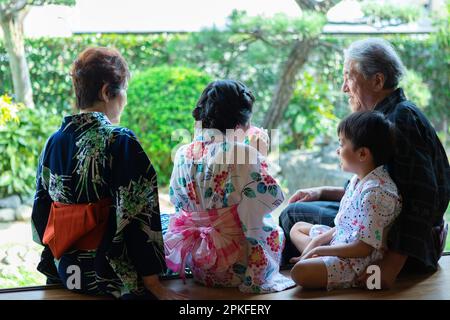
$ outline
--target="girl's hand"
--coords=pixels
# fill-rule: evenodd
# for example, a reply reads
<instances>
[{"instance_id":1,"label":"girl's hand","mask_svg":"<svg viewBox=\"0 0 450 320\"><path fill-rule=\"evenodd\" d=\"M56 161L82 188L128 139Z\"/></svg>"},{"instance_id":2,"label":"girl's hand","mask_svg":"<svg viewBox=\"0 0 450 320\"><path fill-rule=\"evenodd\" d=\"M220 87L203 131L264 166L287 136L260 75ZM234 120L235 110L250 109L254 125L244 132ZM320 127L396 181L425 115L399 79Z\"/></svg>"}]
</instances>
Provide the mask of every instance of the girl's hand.
<instances>
[{"instance_id":1,"label":"girl's hand","mask_svg":"<svg viewBox=\"0 0 450 320\"><path fill-rule=\"evenodd\" d=\"M268 154L269 147L270 141L269 136L267 132L267 130L258 128L252 126L247 132L248 138L249 136L249 141L250 145L256 148L262 155L266 157Z\"/></svg>"}]
</instances>

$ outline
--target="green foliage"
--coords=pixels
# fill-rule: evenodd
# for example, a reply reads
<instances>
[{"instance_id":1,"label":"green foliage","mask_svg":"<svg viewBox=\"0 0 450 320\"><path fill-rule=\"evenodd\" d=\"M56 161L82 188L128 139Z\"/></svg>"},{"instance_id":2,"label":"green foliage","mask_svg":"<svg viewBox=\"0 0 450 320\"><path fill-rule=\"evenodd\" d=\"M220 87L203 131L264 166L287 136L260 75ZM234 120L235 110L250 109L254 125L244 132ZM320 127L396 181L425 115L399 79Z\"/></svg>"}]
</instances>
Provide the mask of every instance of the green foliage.
<instances>
[{"instance_id":1,"label":"green foliage","mask_svg":"<svg viewBox=\"0 0 450 320\"><path fill-rule=\"evenodd\" d=\"M334 107L329 97L328 90L326 84L322 83L311 74L305 71L300 77L298 81L291 101L286 112L285 116L287 128L282 128L283 131L282 136L286 138L283 144L283 149L297 149L305 147L312 147L313 142L319 137L323 140L329 140L334 133L336 125L337 119L334 113Z\"/></svg>"},{"instance_id":2,"label":"green foliage","mask_svg":"<svg viewBox=\"0 0 450 320\"><path fill-rule=\"evenodd\" d=\"M368 18L368 22L372 24L376 24L395 25L412 22L418 20L423 12L422 6L411 4L403 5L386 2L382 3L378 0L369 0L363 2L361 6L362 11L365 17Z\"/></svg>"},{"instance_id":3,"label":"green foliage","mask_svg":"<svg viewBox=\"0 0 450 320\"><path fill-rule=\"evenodd\" d=\"M47 138L57 127L61 118L49 114L42 109L38 109L20 108L17 113L18 121L10 121L0 128L0 198L11 194L30 195L34 192L36 171L39 155Z\"/></svg>"},{"instance_id":4,"label":"green foliage","mask_svg":"<svg viewBox=\"0 0 450 320\"><path fill-rule=\"evenodd\" d=\"M403 78L400 83L400 87L404 89L405 94L409 100L413 101L417 106L424 106L421 108L429 109L429 102L431 98L431 94L427 84L423 80L421 76L416 72L412 70L408 70Z\"/></svg>"},{"instance_id":5,"label":"green foliage","mask_svg":"<svg viewBox=\"0 0 450 320\"><path fill-rule=\"evenodd\" d=\"M446 222L450 225L450 205L449 205L444 216ZM450 251L450 238L448 235L447 239L445 251L448 252Z\"/></svg>"},{"instance_id":6,"label":"green foliage","mask_svg":"<svg viewBox=\"0 0 450 320\"><path fill-rule=\"evenodd\" d=\"M76 0L28 0L26 1L28 5L38 6L54 4L55 5L62 5L73 6L76 4ZM9 6L13 6L20 1L16 0L0 0L0 4L4 4L9 7Z\"/></svg>"},{"instance_id":7,"label":"green foliage","mask_svg":"<svg viewBox=\"0 0 450 320\"><path fill-rule=\"evenodd\" d=\"M0 289L5 289L21 287L30 286L40 286L46 284L46 277L41 273L34 268L29 268L22 266L18 266L17 269L12 272L9 268L6 273L4 270L2 273L2 277L0 277Z\"/></svg>"},{"instance_id":8,"label":"green foliage","mask_svg":"<svg viewBox=\"0 0 450 320\"><path fill-rule=\"evenodd\" d=\"M227 28L231 32L235 34L245 34L253 36L262 40L271 41L276 41L280 43L285 43L291 39L306 38L310 38L318 36L326 22L325 15L312 11L306 11L297 18L292 18L280 13L276 14L272 17L260 16L250 16L244 11L239 11L235 10L229 18Z\"/></svg>"},{"instance_id":9,"label":"green foliage","mask_svg":"<svg viewBox=\"0 0 450 320\"><path fill-rule=\"evenodd\" d=\"M28 0L28 3L35 6L49 5L51 4L56 5L60 5L73 6L76 4L76 0Z\"/></svg>"},{"instance_id":10,"label":"green foliage","mask_svg":"<svg viewBox=\"0 0 450 320\"><path fill-rule=\"evenodd\" d=\"M172 138L173 133L178 129L185 130L188 137L192 138L194 120L191 114L202 91L211 80L209 76L202 72L187 68L163 66L149 69L141 73L136 74L130 81L128 93L128 103L121 120L121 125L129 128L135 132L152 162L158 175L158 182L163 185L168 183L172 169L172 151L179 144L187 140L181 141L176 138Z\"/></svg>"},{"instance_id":11,"label":"green foliage","mask_svg":"<svg viewBox=\"0 0 450 320\"><path fill-rule=\"evenodd\" d=\"M448 76L448 70L450 70L450 49L435 39L440 36L436 34L432 34L428 36L417 37L395 36L388 38L399 52L403 62L408 69L417 73L428 87L432 97L427 105L417 105L424 110L438 128L442 121L450 117L450 110L448 107L450 80ZM409 92L410 96L413 93Z\"/></svg>"},{"instance_id":12,"label":"green foliage","mask_svg":"<svg viewBox=\"0 0 450 320\"><path fill-rule=\"evenodd\" d=\"M0 128L2 128L7 122L12 121L18 121L18 117L17 114L21 106L12 102L12 98L7 95L3 95L1 96L0 97Z\"/></svg>"},{"instance_id":13,"label":"green foliage","mask_svg":"<svg viewBox=\"0 0 450 320\"><path fill-rule=\"evenodd\" d=\"M70 68L77 55L85 48L91 46L102 46L115 47L123 54L129 65L131 72L134 72L165 63L169 63L171 56L166 43L176 44L182 35L85 35L66 38L49 38L27 39L25 44L36 106L58 114L67 114L71 111L74 99L70 74ZM0 40L0 83L2 83L2 90L12 92L13 88L7 53Z\"/></svg>"}]
</instances>

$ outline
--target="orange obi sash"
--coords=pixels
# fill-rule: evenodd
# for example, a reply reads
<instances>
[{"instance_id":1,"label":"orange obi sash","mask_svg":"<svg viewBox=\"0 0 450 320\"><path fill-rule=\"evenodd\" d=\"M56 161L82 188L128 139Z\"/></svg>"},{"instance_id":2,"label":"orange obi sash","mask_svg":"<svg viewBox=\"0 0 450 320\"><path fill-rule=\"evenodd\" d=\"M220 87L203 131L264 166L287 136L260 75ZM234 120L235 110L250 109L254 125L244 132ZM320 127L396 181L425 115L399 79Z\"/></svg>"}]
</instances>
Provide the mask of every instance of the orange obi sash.
<instances>
[{"instance_id":1,"label":"orange obi sash","mask_svg":"<svg viewBox=\"0 0 450 320\"><path fill-rule=\"evenodd\" d=\"M73 204L66 204L57 202L53 202L51 206L48 222L43 237L43 243L48 245L54 257L58 259L69 249L90 250L97 249L102 239L107 227L107 223L112 202L111 198L106 198L95 203Z\"/></svg>"}]
</instances>

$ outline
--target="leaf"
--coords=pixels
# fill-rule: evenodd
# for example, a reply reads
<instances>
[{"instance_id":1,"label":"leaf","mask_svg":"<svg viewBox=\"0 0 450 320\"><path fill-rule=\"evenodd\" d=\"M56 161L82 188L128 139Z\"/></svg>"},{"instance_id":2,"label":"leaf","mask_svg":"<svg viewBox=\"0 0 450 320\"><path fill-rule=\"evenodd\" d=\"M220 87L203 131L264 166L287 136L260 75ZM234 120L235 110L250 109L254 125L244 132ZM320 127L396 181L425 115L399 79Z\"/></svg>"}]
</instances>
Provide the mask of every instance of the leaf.
<instances>
[{"instance_id":1,"label":"leaf","mask_svg":"<svg viewBox=\"0 0 450 320\"><path fill-rule=\"evenodd\" d=\"M233 267L233 271L238 274L244 274L247 268L243 265L239 264L234 264Z\"/></svg>"},{"instance_id":2,"label":"leaf","mask_svg":"<svg viewBox=\"0 0 450 320\"><path fill-rule=\"evenodd\" d=\"M222 149L225 153L226 152L229 150L229 144L226 142L225 141L222 145Z\"/></svg>"},{"instance_id":3,"label":"leaf","mask_svg":"<svg viewBox=\"0 0 450 320\"><path fill-rule=\"evenodd\" d=\"M273 228L268 226L263 226L263 231L268 232L272 232L273 230Z\"/></svg>"},{"instance_id":4,"label":"leaf","mask_svg":"<svg viewBox=\"0 0 450 320\"><path fill-rule=\"evenodd\" d=\"M213 193L212 189L210 186L205 192L204 197L207 198L211 197Z\"/></svg>"},{"instance_id":5,"label":"leaf","mask_svg":"<svg viewBox=\"0 0 450 320\"><path fill-rule=\"evenodd\" d=\"M181 185L184 187L186 187L187 183L185 178L179 178L178 181L180 184Z\"/></svg>"},{"instance_id":6,"label":"leaf","mask_svg":"<svg viewBox=\"0 0 450 320\"><path fill-rule=\"evenodd\" d=\"M235 189L232 183L227 183L225 186L225 192L228 193L233 193L231 192L235 191Z\"/></svg>"},{"instance_id":7,"label":"leaf","mask_svg":"<svg viewBox=\"0 0 450 320\"><path fill-rule=\"evenodd\" d=\"M278 192L278 187L275 185L271 185L273 186L269 186L268 189L269 193L274 197L276 197Z\"/></svg>"},{"instance_id":8,"label":"leaf","mask_svg":"<svg viewBox=\"0 0 450 320\"><path fill-rule=\"evenodd\" d=\"M0 177L0 186L5 186L9 185L12 181L12 177L10 173L8 172L4 172Z\"/></svg>"},{"instance_id":9,"label":"leaf","mask_svg":"<svg viewBox=\"0 0 450 320\"><path fill-rule=\"evenodd\" d=\"M250 188L248 188L248 187L243 190L244 195L248 197L249 198L255 198L256 196L255 192Z\"/></svg>"},{"instance_id":10,"label":"leaf","mask_svg":"<svg viewBox=\"0 0 450 320\"><path fill-rule=\"evenodd\" d=\"M250 175L253 180L257 181L261 181L262 179L261 175L257 172L252 172Z\"/></svg>"}]
</instances>

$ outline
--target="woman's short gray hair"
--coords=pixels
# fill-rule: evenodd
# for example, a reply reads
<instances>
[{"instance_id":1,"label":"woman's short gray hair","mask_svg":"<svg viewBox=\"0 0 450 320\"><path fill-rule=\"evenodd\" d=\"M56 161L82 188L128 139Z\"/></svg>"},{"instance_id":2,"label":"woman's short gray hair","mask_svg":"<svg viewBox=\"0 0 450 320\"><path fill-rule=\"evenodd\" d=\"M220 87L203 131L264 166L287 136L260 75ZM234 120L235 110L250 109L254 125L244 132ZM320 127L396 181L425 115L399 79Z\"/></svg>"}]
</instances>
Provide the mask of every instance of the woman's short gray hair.
<instances>
[{"instance_id":1,"label":"woman's short gray hair","mask_svg":"<svg viewBox=\"0 0 450 320\"><path fill-rule=\"evenodd\" d=\"M397 87L401 78L405 74L405 69L400 59L392 45L386 40L379 38L371 38L367 39L361 40L352 43L344 53L346 65L351 61L356 63L357 70L367 79L380 72L384 75L385 78L384 89L391 89Z\"/></svg>"}]
</instances>

